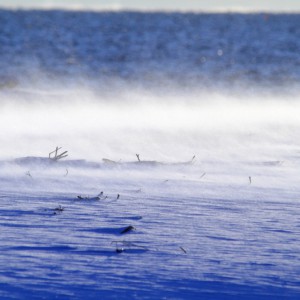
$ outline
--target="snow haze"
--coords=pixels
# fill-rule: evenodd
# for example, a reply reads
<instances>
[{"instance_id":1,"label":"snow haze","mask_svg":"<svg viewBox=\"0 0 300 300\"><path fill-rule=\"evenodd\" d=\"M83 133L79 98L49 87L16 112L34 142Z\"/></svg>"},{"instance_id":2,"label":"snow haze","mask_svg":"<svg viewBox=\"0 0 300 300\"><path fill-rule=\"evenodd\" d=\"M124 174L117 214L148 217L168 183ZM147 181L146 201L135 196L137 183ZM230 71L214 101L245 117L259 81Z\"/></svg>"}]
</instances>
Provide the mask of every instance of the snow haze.
<instances>
[{"instance_id":1,"label":"snow haze","mask_svg":"<svg viewBox=\"0 0 300 300\"><path fill-rule=\"evenodd\" d=\"M194 92L154 94L142 90L124 89L116 92L104 93L86 90L66 89L61 88L54 94L49 91L26 90L26 99L20 100L20 95L17 89L11 93L6 92L2 94L0 124L2 128L1 137L2 145L0 154L3 159L30 155L47 156L48 151L58 145L64 145L72 154L73 158L87 158L100 161L104 156L116 159L127 159L134 158L135 153L140 153L145 158L149 159L174 161L187 159L196 154L200 160L210 157L217 160L240 159L256 159L261 156L276 159L283 159L288 153L287 145L299 146L296 138L300 125L298 116L299 104L296 99L288 98L279 100L274 96L267 96L262 99L258 96L246 97L235 95L225 95Z\"/></svg>"}]
</instances>

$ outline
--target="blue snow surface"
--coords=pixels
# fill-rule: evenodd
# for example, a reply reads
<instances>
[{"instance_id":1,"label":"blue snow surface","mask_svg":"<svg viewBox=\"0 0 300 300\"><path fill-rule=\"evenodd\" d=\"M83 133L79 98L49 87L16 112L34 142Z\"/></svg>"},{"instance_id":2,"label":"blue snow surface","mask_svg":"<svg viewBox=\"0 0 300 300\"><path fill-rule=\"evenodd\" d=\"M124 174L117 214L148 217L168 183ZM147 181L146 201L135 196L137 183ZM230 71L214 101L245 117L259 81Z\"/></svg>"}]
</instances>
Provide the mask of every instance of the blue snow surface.
<instances>
[{"instance_id":1,"label":"blue snow surface","mask_svg":"<svg viewBox=\"0 0 300 300\"><path fill-rule=\"evenodd\" d=\"M296 14L202 14L180 13L102 12L15 10L0 10L0 270L0 299L277 299L300 299L300 148L299 93L300 71L300 16ZM55 146L63 147L57 150L56 157L65 152L67 157L55 160Z\"/></svg>"}]
</instances>

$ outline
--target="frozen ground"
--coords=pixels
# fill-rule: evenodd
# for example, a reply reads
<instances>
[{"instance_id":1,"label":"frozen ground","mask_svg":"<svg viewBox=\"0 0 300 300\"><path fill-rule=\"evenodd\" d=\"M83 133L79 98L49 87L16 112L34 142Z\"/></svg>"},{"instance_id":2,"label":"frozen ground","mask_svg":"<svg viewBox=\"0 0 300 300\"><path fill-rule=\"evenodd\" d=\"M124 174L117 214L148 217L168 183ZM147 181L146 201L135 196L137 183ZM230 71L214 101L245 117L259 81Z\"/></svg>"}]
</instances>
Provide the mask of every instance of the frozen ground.
<instances>
[{"instance_id":1,"label":"frozen ground","mask_svg":"<svg viewBox=\"0 0 300 300\"><path fill-rule=\"evenodd\" d=\"M220 162L196 162L191 165L170 165L156 166L143 164L108 166L102 163L89 166L83 163L75 162L32 165L32 159L26 159L22 163L6 162L1 165L1 250L0 254L1 272L1 299L100 299L195 299L298 299L300 294L300 259L299 185L296 179L299 157L285 161L224 163ZM79 200L77 196L89 197L97 196L103 190L103 196L98 200ZM121 231L130 224L137 229L122 235ZM117 253L115 249L124 249L123 253ZM54 210L61 206L63 211Z\"/></svg>"}]
</instances>

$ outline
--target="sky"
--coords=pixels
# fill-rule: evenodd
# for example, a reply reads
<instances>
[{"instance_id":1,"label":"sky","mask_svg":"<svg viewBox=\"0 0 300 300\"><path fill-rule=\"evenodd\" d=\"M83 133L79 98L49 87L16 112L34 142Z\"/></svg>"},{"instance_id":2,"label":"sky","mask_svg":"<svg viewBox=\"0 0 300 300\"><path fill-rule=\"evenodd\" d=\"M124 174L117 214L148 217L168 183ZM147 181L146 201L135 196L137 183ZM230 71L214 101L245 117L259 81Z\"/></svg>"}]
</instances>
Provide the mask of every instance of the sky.
<instances>
[{"instance_id":1,"label":"sky","mask_svg":"<svg viewBox=\"0 0 300 300\"><path fill-rule=\"evenodd\" d=\"M0 7L5 8L19 8L23 9L40 8L48 9L55 8L73 9L96 10L120 10L124 9L129 10L151 10L184 11L199 11L244 12L259 11L282 12L300 12L300 0L217 0L139 0L0 0Z\"/></svg>"}]
</instances>

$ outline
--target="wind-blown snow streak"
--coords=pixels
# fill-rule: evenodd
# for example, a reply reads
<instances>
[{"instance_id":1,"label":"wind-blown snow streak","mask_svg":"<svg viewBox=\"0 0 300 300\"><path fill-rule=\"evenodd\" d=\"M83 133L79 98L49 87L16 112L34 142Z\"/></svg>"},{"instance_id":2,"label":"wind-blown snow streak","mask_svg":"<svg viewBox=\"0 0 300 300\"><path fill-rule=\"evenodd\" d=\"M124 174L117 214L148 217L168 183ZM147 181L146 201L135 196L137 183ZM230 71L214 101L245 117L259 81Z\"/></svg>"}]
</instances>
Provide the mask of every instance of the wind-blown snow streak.
<instances>
[{"instance_id":1,"label":"wind-blown snow streak","mask_svg":"<svg viewBox=\"0 0 300 300\"><path fill-rule=\"evenodd\" d=\"M140 153L142 158L148 160L154 159L168 161L185 160L196 154L198 158L219 160L238 159L254 160L258 157L275 160L285 160L284 156L300 147L297 141L300 125L298 116L299 104L295 99L284 99L238 98L238 96L227 96L196 93L175 95L167 94L161 96L126 90L111 95L74 90L58 92L54 95L46 92L37 94L33 91L27 96L30 100L23 99L21 102L18 93L2 93L0 120L1 132L0 139L1 143L0 158L11 158L31 155L40 156L47 156L50 150L59 144L70 151L71 158L86 158L99 161L104 157L116 160L123 159L135 159L135 153Z\"/></svg>"}]
</instances>

